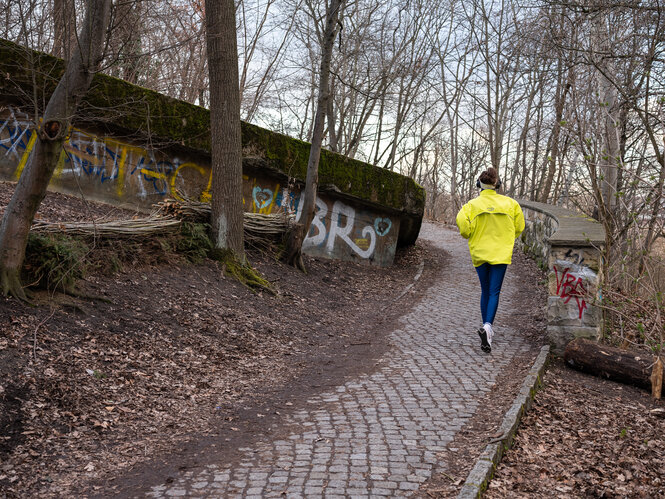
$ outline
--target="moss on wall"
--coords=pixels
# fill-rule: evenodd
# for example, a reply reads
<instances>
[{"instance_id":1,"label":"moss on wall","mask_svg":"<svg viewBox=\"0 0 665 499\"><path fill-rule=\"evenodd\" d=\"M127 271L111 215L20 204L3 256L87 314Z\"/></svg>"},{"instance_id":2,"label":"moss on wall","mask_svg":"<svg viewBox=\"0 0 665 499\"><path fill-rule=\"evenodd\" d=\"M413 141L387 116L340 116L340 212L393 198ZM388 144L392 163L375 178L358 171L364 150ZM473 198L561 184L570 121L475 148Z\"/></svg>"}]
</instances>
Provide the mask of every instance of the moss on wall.
<instances>
[{"instance_id":1,"label":"moss on wall","mask_svg":"<svg viewBox=\"0 0 665 499\"><path fill-rule=\"evenodd\" d=\"M319 185L323 187L333 185L342 192L356 198L365 200L375 204L416 215L423 213L425 198L424 189L416 184L412 179L381 168L328 151L322 150L319 167ZM291 177L305 180L310 145L311 144L243 122L242 133L243 146L252 150L258 150L270 164Z\"/></svg>"},{"instance_id":2,"label":"moss on wall","mask_svg":"<svg viewBox=\"0 0 665 499\"><path fill-rule=\"evenodd\" d=\"M175 145L210 153L209 110L158 93L100 73L95 75L91 87L81 103L75 124L92 123L97 127L131 135L139 139L157 140L160 145ZM64 61L46 54L29 50L0 38L0 71L3 76L0 80L0 95L5 99L30 106L33 111L42 111L64 71Z\"/></svg>"},{"instance_id":3,"label":"moss on wall","mask_svg":"<svg viewBox=\"0 0 665 499\"><path fill-rule=\"evenodd\" d=\"M209 113L207 109L181 101L103 74L97 74L81 106L77 124L90 124L117 134L128 134L140 140L149 138L152 144L181 147L209 154L210 148ZM404 222L400 231L400 245L415 242L423 215L425 202L425 190L408 177L324 150L321 157L319 171L319 185L325 189L334 190L365 203L386 208L390 211L402 214ZM42 110L64 70L63 61L49 55L29 50L5 40L0 40L0 97ZM242 126L243 148L261 156L268 161L269 166L290 177L304 181L309 151L308 143L243 122Z\"/></svg>"}]
</instances>

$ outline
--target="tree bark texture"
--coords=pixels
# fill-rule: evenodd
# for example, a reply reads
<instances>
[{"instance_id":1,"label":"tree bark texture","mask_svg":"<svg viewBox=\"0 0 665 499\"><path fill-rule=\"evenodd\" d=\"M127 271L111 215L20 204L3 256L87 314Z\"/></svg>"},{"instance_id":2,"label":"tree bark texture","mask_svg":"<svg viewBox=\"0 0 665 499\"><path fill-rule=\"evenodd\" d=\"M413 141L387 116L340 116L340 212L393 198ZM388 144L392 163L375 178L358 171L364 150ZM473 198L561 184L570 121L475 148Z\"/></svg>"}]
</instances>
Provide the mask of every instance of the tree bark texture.
<instances>
[{"instance_id":1,"label":"tree bark texture","mask_svg":"<svg viewBox=\"0 0 665 499\"><path fill-rule=\"evenodd\" d=\"M564 355L564 360L566 364L578 370L609 379L647 389L651 389L651 379L652 367L655 359L647 353L630 351L599 344L588 340L578 338L572 341L567 345Z\"/></svg>"},{"instance_id":2,"label":"tree bark texture","mask_svg":"<svg viewBox=\"0 0 665 499\"><path fill-rule=\"evenodd\" d=\"M571 81L572 71L568 69L565 85L563 81L563 62L560 57L558 64L557 71L557 80L554 105L555 109L555 119L552 132L551 149L550 156L547 160L548 167L544 184L539 197L541 203L547 203L550 197L553 182L557 167L561 168L560 161L560 153L561 123L563 119L563 113L567 94L571 86Z\"/></svg>"},{"instance_id":3,"label":"tree bark texture","mask_svg":"<svg viewBox=\"0 0 665 499\"><path fill-rule=\"evenodd\" d=\"M0 281L3 294L25 299L25 294L21 286L19 277L24 257L29 231L36 212L45 194L69 131L71 120L81 100L88 90L102 59L110 14L111 0L91 0L88 5L77 48L73 50L64 75L59 82L47 105L42 122L36 132L38 136L35 145L4 214L0 227Z\"/></svg>"},{"instance_id":4,"label":"tree bark texture","mask_svg":"<svg viewBox=\"0 0 665 499\"><path fill-rule=\"evenodd\" d=\"M53 55L60 58L67 60L71 57L73 49L76 47L76 25L75 4L74 0L53 0L53 18L54 36Z\"/></svg>"},{"instance_id":5,"label":"tree bark texture","mask_svg":"<svg viewBox=\"0 0 665 499\"><path fill-rule=\"evenodd\" d=\"M608 21L606 15L598 15L594 22L594 29L593 34L598 53L594 54L594 62L598 84L599 104L598 131L601 148L600 157L598 163L601 176L600 187L601 196L600 209L603 223L609 224L608 232L612 233L614 209L616 205L617 183L619 156L619 107L617 101L618 91L611 78L615 76L615 69L611 60L602 54L611 50L607 25Z\"/></svg>"},{"instance_id":6,"label":"tree bark texture","mask_svg":"<svg viewBox=\"0 0 665 499\"><path fill-rule=\"evenodd\" d=\"M113 12L109 44L112 57L116 59L112 71L112 75L134 84L140 84L145 78L146 65L141 57L141 51L142 42L141 37L143 20L145 15L145 3L138 1L115 0L115 5Z\"/></svg>"},{"instance_id":7,"label":"tree bark texture","mask_svg":"<svg viewBox=\"0 0 665 499\"><path fill-rule=\"evenodd\" d=\"M299 224L295 224L292 233L287 240L286 261L290 264L304 270L301 254L304 240L314 219L318 184L318 169L322 145L325 120L328 109L328 101L330 97L330 67L334 43L338 33L338 23L339 15L344 6L345 0L331 0L326 9L326 22L322 47L317 103L310 149L307 171L302 214ZM334 123L328 123L329 127L334 127Z\"/></svg>"},{"instance_id":8,"label":"tree bark texture","mask_svg":"<svg viewBox=\"0 0 665 499\"><path fill-rule=\"evenodd\" d=\"M244 261L242 183L242 157L240 111L240 96L235 8L233 0L205 0L206 13L207 47L210 88L210 104L212 148L212 186L211 217L213 241L217 248L231 250L240 261Z\"/></svg>"},{"instance_id":9,"label":"tree bark texture","mask_svg":"<svg viewBox=\"0 0 665 499\"><path fill-rule=\"evenodd\" d=\"M662 393L663 378L664 368L663 363L661 358L659 357L656 361L652 369L651 377L650 377L652 392L652 396L657 399L661 399Z\"/></svg>"}]
</instances>

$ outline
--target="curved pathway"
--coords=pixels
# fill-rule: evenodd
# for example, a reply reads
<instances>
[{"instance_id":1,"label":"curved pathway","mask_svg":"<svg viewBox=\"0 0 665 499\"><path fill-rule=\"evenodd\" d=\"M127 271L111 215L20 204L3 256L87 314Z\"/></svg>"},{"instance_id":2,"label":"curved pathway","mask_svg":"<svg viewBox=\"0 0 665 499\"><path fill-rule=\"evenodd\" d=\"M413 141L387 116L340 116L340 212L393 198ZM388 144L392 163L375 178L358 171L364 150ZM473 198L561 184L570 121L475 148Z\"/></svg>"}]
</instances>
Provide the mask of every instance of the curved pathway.
<instances>
[{"instance_id":1,"label":"curved pathway","mask_svg":"<svg viewBox=\"0 0 665 499\"><path fill-rule=\"evenodd\" d=\"M360 377L307 400L306 407L285 419L291 433L280 440L265 439L251 448L239 449L242 458L232 463L221 463L185 473L170 484L154 487L149 495L153 497L353 497L408 496L436 472L446 472L446 448L460 429L468 422L502 370L515 356L530 351L530 346L513 329L500 327L509 311L520 305L511 302L516 280L509 270L504 283L492 353L482 354L476 329L479 325L479 287L465 241L455 231L424 223L420 237L447 251L450 256L437 282L414 309L402 318L400 327L391 334L392 348L380 361L374 373Z\"/></svg>"}]
</instances>

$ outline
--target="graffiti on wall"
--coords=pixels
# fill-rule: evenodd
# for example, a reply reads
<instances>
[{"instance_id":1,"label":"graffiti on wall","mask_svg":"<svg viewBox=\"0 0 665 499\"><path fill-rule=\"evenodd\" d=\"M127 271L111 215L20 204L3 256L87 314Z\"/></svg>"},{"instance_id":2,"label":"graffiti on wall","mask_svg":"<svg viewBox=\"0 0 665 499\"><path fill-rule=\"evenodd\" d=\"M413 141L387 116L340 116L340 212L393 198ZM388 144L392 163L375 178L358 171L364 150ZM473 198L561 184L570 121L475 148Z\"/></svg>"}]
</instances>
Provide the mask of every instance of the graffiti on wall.
<instances>
[{"instance_id":1,"label":"graffiti on wall","mask_svg":"<svg viewBox=\"0 0 665 499\"><path fill-rule=\"evenodd\" d=\"M589 281L598 279L596 274L588 268L584 267L564 261L557 261L554 266L554 270L556 279L556 294L563 300L564 304L568 304L571 300L575 300L580 319L582 319L584 312L588 307L586 299L589 295Z\"/></svg>"},{"instance_id":2,"label":"graffiti on wall","mask_svg":"<svg viewBox=\"0 0 665 499\"><path fill-rule=\"evenodd\" d=\"M212 175L210 166L171 157L162 152L105 137L99 137L85 131L73 128L70 132L53 175L53 184L66 188L82 189L98 197L111 201L137 202L147 207L167 197L181 199L181 195L209 202ZM304 242L304 249L309 253L340 257L347 253L355 258L392 262L397 236L397 221L377 213L352 207L339 200L319 198L316 202L316 212L309 232ZM17 180L25 167L35 144L37 136L35 123L28 115L10 107L0 108L0 173L3 178ZM282 211L293 213L298 221L302 214L303 194L268 179L258 179L244 175L243 180L243 204L246 211L267 214Z\"/></svg>"},{"instance_id":3,"label":"graffiti on wall","mask_svg":"<svg viewBox=\"0 0 665 499\"><path fill-rule=\"evenodd\" d=\"M378 241L389 236L395 237L392 218L381 217L362 210L357 210L339 200L329 200L318 196L316 202L315 215L309 232L303 243L303 249L318 248L319 252L330 254L336 253L336 244L342 244L360 258L367 259L374 255ZM249 189L244 196L246 210L257 213L270 213L281 211L293 213L297 222L301 219L304 193L295 192L278 184L266 187L265 184L259 184L257 179L245 176L244 180ZM249 199L250 206L246 206Z\"/></svg>"},{"instance_id":4,"label":"graffiti on wall","mask_svg":"<svg viewBox=\"0 0 665 499\"><path fill-rule=\"evenodd\" d=\"M210 169L195 163L169 157L159 152L106 137L102 138L72 127L55 169L53 178L56 183L72 178L105 186L112 184L113 188L105 192L113 192L115 198L120 200L126 195L153 202L159 198L167 196L179 199L187 184L195 184L198 188L198 197L204 201L209 198L211 179ZM10 107L0 110L0 164L6 176L18 180L34 147L37 136L35 123L26 115Z\"/></svg>"}]
</instances>

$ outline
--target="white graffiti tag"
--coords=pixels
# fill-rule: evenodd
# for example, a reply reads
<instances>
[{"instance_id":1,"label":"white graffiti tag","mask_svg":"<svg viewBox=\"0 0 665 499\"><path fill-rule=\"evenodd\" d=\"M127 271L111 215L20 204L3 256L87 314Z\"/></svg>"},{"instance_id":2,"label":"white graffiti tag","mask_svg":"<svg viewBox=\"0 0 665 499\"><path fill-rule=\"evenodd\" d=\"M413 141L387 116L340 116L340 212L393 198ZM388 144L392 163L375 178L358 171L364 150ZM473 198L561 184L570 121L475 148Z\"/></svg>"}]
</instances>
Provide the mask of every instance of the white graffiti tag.
<instances>
[{"instance_id":1,"label":"white graffiti tag","mask_svg":"<svg viewBox=\"0 0 665 499\"><path fill-rule=\"evenodd\" d=\"M374 252L376 244L376 235L374 230L371 226L367 226L362 229L362 236L370 239L369 246L364 250L357 245L349 236L354 227L355 217L355 210L339 201L336 201L333 206L331 217L331 225L327 243L327 251L332 252L334 247L336 236L341 239L356 253L363 258L369 258ZM342 217L346 218L346 224L342 226Z\"/></svg>"},{"instance_id":2,"label":"white graffiti tag","mask_svg":"<svg viewBox=\"0 0 665 499\"><path fill-rule=\"evenodd\" d=\"M328 211L327 203L317 196L316 203L316 209L314 218L312 224L317 230L316 234L310 236L308 235L303 242L303 248L314 247L321 245L325 241L326 235L326 229L324 221ZM302 212L302 205L305 204L301 202L299 207L300 215Z\"/></svg>"}]
</instances>

